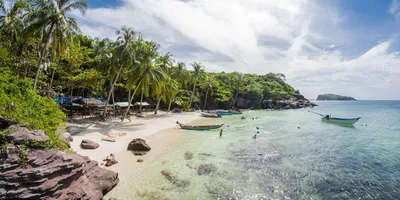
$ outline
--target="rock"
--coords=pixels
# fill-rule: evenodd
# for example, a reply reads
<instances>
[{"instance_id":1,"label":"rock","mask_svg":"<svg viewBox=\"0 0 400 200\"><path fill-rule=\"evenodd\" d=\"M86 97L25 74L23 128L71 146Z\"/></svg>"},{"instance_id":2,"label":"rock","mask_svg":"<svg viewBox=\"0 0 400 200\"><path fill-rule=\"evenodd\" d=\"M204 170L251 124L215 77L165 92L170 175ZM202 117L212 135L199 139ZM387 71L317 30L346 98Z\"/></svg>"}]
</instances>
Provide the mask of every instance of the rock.
<instances>
[{"instance_id":1,"label":"rock","mask_svg":"<svg viewBox=\"0 0 400 200\"><path fill-rule=\"evenodd\" d=\"M110 155L106 157L103 161L107 162L105 164L106 168L107 167L111 166L118 163L118 162L115 158L115 156L111 153Z\"/></svg>"},{"instance_id":2,"label":"rock","mask_svg":"<svg viewBox=\"0 0 400 200\"><path fill-rule=\"evenodd\" d=\"M14 120L8 120L1 116L0 117L0 130L3 130L9 128L11 125L18 124L18 122Z\"/></svg>"},{"instance_id":3,"label":"rock","mask_svg":"<svg viewBox=\"0 0 400 200\"><path fill-rule=\"evenodd\" d=\"M16 146L10 144L7 148L7 157L0 159L0 199L80 199L85 200L100 199L117 185L119 181L118 174L109 170L100 167L96 161L92 161L87 157L55 150L41 149L35 149L27 148L23 150ZM29 168L25 168L21 165L20 154L22 150L26 156L26 162Z\"/></svg>"},{"instance_id":4,"label":"rock","mask_svg":"<svg viewBox=\"0 0 400 200\"><path fill-rule=\"evenodd\" d=\"M62 137L66 140L72 142L73 140L73 139L70 133L68 132L66 132L62 134Z\"/></svg>"},{"instance_id":5,"label":"rock","mask_svg":"<svg viewBox=\"0 0 400 200\"><path fill-rule=\"evenodd\" d=\"M286 109L291 109L290 105L287 105L283 108Z\"/></svg>"},{"instance_id":6,"label":"rock","mask_svg":"<svg viewBox=\"0 0 400 200\"><path fill-rule=\"evenodd\" d=\"M139 156L146 155L146 153L144 152L135 152L132 154Z\"/></svg>"},{"instance_id":7,"label":"rock","mask_svg":"<svg viewBox=\"0 0 400 200\"><path fill-rule=\"evenodd\" d=\"M292 102L289 106L293 109L299 108L298 107L298 103L299 102L296 101Z\"/></svg>"},{"instance_id":8,"label":"rock","mask_svg":"<svg viewBox=\"0 0 400 200\"><path fill-rule=\"evenodd\" d=\"M142 139L138 138L133 140L128 144L128 150L137 151L150 151L151 149L146 143L146 141Z\"/></svg>"},{"instance_id":9,"label":"rock","mask_svg":"<svg viewBox=\"0 0 400 200\"><path fill-rule=\"evenodd\" d=\"M99 144L95 142L90 140L85 139L83 140L82 140L81 144L81 148L86 149L96 149L100 146Z\"/></svg>"},{"instance_id":10,"label":"rock","mask_svg":"<svg viewBox=\"0 0 400 200\"><path fill-rule=\"evenodd\" d=\"M217 169L215 165L211 163L212 164L201 164L198 168L198 175L207 175L212 173L216 171Z\"/></svg>"},{"instance_id":11,"label":"rock","mask_svg":"<svg viewBox=\"0 0 400 200\"><path fill-rule=\"evenodd\" d=\"M163 170L162 169L161 174L165 176L165 178L171 182L174 186L179 187L187 187L190 183L190 182L186 180L182 180L178 179L176 175L175 175L169 170Z\"/></svg>"},{"instance_id":12,"label":"rock","mask_svg":"<svg viewBox=\"0 0 400 200\"><path fill-rule=\"evenodd\" d=\"M75 135L81 132L82 130L83 129L77 126L70 126L66 128L68 133L72 134L70 135Z\"/></svg>"},{"instance_id":13,"label":"rock","mask_svg":"<svg viewBox=\"0 0 400 200\"><path fill-rule=\"evenodd\" d=\"M187 160L189 160L193 158L193 153L192 153L188 151L186 152L185 153L184 158Z\"/></svg>"},{"instance_id":14,"label":"rock","mask_svg":"<svg viewBox=\"0 0 400 200\"><path fill-rule=\"evenodd\" d=\"M298 100L304 100L305 98L302 94L298 93L295 93L293 96Z\"/></svg>"},{"instance_id":15,"label":"rock","mask_svg":"<svg viewBox=\"0 0 400 200\"><path fill-rule=\"evenodd\" d=\"M319 106L317 104L310 102L312 106Z\"/></svg>"},{"instance_id":16,"label":"rock","mask_svg":"<svg viewBox=\"0 0 400 200\"><path fill-rule=\"evenodd\" d=\"M143 159L138 159L137 162L143 162Z\"/></svg>"},{"instance_id":17,"label":"rock","mask_svg":"<svg viewBox=\"0 0 400 200\"><path fill-rule=\"evenodd\" d=\"M47 135L42 131L41 130L33 131L28 130L26 127L17 127L16 129L5 137L7 141L13 141L15 145L16 144L24 144L27 142L31 143L35 141L42 142L43 142L49 139Z\"/></svg>"}]
</instances>

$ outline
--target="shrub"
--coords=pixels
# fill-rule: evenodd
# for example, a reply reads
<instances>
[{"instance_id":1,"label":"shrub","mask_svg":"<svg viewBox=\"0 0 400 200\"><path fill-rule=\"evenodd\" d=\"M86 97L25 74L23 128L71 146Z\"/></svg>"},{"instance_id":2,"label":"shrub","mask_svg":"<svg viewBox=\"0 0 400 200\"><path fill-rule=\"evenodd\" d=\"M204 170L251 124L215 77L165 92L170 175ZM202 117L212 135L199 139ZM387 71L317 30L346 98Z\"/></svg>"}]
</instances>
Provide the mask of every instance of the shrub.
<instances>
[{"instance_id":1,"label":"shrub","mask_svg":"<svg viewBox=\"0 0 400 200\"><path fill-rule=\"evenodd\" d=\"M66 147L65 143L61 140L60 135L56 133L56 131L66 118L60 108L52 99L38 95L36 90L32 89L32 81L28 79L20 79L5 68L0 68L1 72L0 77L0 115L8 119L13 119L21 123L27 124L28 128L32 130L43 130L49 136L50 140L46 143L45 147L50 148L65 149Z\"/></svg>"}]
</instances>

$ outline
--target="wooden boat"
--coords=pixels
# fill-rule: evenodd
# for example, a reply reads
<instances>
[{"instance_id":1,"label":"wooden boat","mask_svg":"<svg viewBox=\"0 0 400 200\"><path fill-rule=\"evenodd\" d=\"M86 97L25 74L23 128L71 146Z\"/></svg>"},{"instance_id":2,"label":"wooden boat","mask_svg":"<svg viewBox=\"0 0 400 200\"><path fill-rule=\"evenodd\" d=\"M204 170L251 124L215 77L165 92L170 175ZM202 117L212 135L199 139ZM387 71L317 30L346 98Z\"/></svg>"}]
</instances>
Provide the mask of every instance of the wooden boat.
<instances>
[{"instance_id":1,"label":"wooden boat","mask_svg":"<svg viewBox=\"0 0 400 200\"><path fill-rule=\"evenodd\" d=\"M213 125L188 125L180 124L180 126L182 129L191 130L204 130L217 129L223 126L225 124Z\"/></svg>"},{"instance_id":2,"label":"wooden boat","mask_svg":"<svg viewBox=\"0 0 400 200\"><path fill-rule=\"evenodd\" d=\"M201 113L202 118L203 117L216 118L222 117L221 116L215 113Z\"/></svg>"},{"instance_id":3,"label":"wooden boat","mask_svg":"<svg viewBox=\"0 0 400 200\"><path fill-rule=\"evenodd\" d=\"M221 116L226 115L232 115L232 113L227 111L216 111L215 113Z\"/></svg>"},{"instance_id":4,"label":"wooden boat","mask_svg":"<svg viewBox=\"0 0 400 200\"><path fill-rule=\"evenodd\" d=\"M234 110L229 110L228 112L232 113L233 115L240 114L244 114L242 112Z\"/></svg>"},{"instance_id":5,"label":"wooden boat","mask_svg":"<svg viewBox=\"0 0 400 200\"><path fill-rule=\"evenodd\" d=\"M340 118L328 117L325 117L321 118L322 121L331 123L335 123L342 124L351 125L357 122L361 117L355 118Z\"/></svg>"}]
</instances>

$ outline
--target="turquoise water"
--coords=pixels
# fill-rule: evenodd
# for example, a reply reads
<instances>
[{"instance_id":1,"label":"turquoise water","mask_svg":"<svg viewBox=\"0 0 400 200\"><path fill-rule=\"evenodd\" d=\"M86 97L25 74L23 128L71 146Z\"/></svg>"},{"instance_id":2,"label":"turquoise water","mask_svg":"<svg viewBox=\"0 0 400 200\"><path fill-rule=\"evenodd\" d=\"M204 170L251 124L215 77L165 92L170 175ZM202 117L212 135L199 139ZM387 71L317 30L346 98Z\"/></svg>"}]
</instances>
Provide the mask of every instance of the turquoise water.
<instances>
[{"instance_id":1,"label":"turquoise water","mask_svg":"<svg viewBox=\"0 0 400 200\"><path fill-rule=\"evenodd\" d=\"M251 111L245 113L247 120L241 120L239 116L227 116L215 122L225 122L223 137L219 139L219 131L186 131L185 136L175 142L173 150L167 151L161 160L165 162L154 162L142 176L136 178L130 195L144 199L400 199L400 101L356 101L354 102L315 102L320 105L311 110L337 117L363 117L352 127L348 127L321 122L320 117L305 110L271 111ZM188 181L188 185L184 186L172 183L163 177L160 172L164 169L169 169L179 180ZM200 164L213 163L217 168L216 172L209 175L197 175L197 168ZM193 152L194 156L192 160L186 160L183 155L187 151ZM256 126L260 127L260 133L256 141L251 137L256 133Z\"/></svg>"}]
</instances>

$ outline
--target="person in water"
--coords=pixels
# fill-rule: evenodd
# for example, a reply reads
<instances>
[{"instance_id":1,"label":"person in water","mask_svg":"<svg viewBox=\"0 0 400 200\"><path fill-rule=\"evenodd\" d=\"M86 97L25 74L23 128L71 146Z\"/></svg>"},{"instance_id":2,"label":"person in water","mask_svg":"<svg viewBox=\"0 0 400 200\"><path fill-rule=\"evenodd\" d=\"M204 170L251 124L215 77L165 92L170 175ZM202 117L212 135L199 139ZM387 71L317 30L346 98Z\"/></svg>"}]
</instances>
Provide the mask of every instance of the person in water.
<instances>
[{"instance_id":1,"label":"person in water","mask_svg":"<svg viewBox=\"0 0 400 200\"><path fill-rule=\"evenodd\" d=\"M220 132L220 138L221 138L223 133L223 129L221 129Z\"/></svg>"},{"instance_id":2,"label":"person in water","mask_svg":"<svg viewBox=\"0 0 400 200\"><path fill-rule=\"evenodd\" d=\"M257 139L257 134L253 136L252 139L255 140Z\"/></svg>"}]
</instances>

